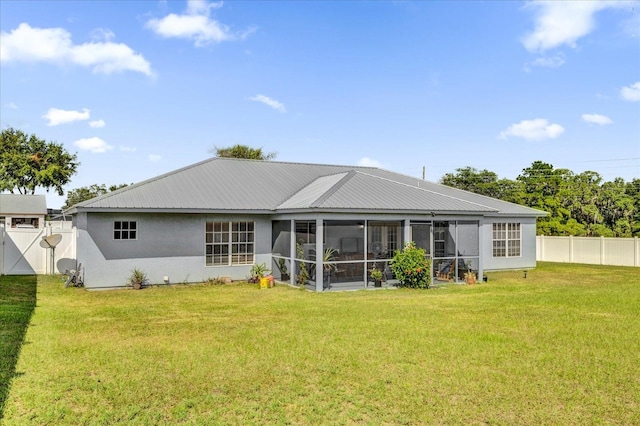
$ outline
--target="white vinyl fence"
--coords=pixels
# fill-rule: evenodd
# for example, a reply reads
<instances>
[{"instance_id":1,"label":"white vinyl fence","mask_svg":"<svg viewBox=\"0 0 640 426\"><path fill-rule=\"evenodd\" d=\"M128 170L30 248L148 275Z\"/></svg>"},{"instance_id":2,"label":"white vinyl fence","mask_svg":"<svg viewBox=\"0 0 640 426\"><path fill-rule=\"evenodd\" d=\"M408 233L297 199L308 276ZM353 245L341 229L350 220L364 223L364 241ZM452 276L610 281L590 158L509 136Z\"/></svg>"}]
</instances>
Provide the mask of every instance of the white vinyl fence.
<instances>
[{"instance_id":1,"label":"white vinyl fence","mask_svg":"<svg viewBox=\"0 0 640 426\"><path fill-rule=\"evenodd\" d=\"M76 230L71 228L71 222L47 222L44 228L6 228L0 223L0 275L20 275L64 273L66 269L75 269L76 249ZM55 254L51 248L43 248L40 244L43 238L52 234L60 234L62 239L55 249Z\"/></svg>"},{"instance_id":2,"label":"white vinyl fence","mask_svg":"<svg viewBox=\"0 0 640 426\"><path fill-rule=\"evenodd\" d=\"M592 264L640 267L640 241L637 237L631 238L580 237L566 236L537 236L536 252L538 261Z\"/></svg>"}]
</instances>

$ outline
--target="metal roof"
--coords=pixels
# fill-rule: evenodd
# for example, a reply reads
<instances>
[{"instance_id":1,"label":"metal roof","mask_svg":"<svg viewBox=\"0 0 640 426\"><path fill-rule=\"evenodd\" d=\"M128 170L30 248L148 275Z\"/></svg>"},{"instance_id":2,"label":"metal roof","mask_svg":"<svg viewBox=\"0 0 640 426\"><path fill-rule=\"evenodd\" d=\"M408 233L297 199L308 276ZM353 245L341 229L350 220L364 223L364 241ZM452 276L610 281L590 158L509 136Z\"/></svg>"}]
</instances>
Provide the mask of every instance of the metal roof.
<instances>
[{"instance_id":1,"label":"metal roof","mask_svg":"<svg viewBox=\"0 0 640 426\"><path fill-rule=\"evenodd\" d=\"M379 168L234 159L215 157L187 167L115 191L78 204L70 209L71 214L77 211L150 211L238 211L263 213L306 210L399 211L457 212L468 213L543 216L544 212L388 171Z\"/></svg>"},{"instance_id":2,"label":"metal roof","mask_svg":"<svg viewBox=\"0 0 640 426\"><path fill-rule=\"evenodd\" d=\"M47 215L46 199L45 195L34 195L12 194L0 194L0 214L9 216L12 215Z\"/></svg>"}]
</instances>

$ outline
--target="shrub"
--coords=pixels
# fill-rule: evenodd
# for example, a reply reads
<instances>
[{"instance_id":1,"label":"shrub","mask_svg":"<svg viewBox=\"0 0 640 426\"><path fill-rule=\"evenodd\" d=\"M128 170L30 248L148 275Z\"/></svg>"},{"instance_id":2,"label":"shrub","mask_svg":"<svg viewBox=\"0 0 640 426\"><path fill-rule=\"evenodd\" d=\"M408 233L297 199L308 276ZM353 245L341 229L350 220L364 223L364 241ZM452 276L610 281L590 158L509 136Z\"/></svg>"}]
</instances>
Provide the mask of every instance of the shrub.
<instances>
[{"instance_id":1,"label":"shrub","mask_svg":"<svg viewBox=\"0 0 640 426\"><path fill-rule=\"evenodd\" d=\"M431 281L431 259L426 259L426 254L424 250L416 247L414 242L407 243L402 251L396 251L391 264L391 268L394 273L396 278L400 281L401 286L412 288L429 288Z\"/></svg>"},{"instance_id":2,"label":"shrub","mask_svg":"<svg viewBox=\"0 0 640 426\"><path fill-rule=\"evenodd\" d=\"M131 274L128 281L128 285L136 289L141 289L144 284L145 286L147 279L147 275L141 270L135 267L131 272Z\"/></svg>"},{"instance_id":3,"label":"shrub","mask_svg":"<svg viewBox=\"0 0 640 426\"><path fill-rule=\"evenodd\" d=\"M267 267L265 263L257 264L256 262L251 269L250 273L250 277L248 280L249 283L259 283L260 279L264 277L271 272Z\"/></svg>"},{"instance_id":4,"label":"shrub","mask_svg":"<svg viewBox=\"0 0 640 426\"><path fill-rule=\"evenodd\" d=\"M208 277L204 282L205 284L210 285L224 285L230 282L230 280L226 277Z\"/></svg>"}]
</instances>

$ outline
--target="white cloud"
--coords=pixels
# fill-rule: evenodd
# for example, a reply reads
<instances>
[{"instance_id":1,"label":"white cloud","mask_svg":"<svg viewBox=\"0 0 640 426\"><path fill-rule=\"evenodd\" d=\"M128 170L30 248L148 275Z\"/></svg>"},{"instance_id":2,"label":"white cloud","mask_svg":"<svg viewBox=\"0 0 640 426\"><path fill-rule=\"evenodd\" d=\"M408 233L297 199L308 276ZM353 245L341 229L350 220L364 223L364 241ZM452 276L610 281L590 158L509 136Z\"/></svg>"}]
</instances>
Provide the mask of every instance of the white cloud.
<instances>
[{"instance_id":1,"label":"white cloud","mask_svg":"<svg viewBox=\"0 0 640 426\"><path fill-rule=\"evenodd\" d=\"M101 28L97 28L92 31L90 35L91 35L92 40L97 41L104 41L108 42L114 39L115 38L115 34L109 29Z\"/></svg>"},{"instance_id":2,"label":"white cloud","mask_svg":"<svg viewBox=\"0 0 640 426\"><path fill-rule=\"evenodd\" d=\"M565 45L576 48L576 41L594 30L595 26L595 14L603 9L626 6L624 1L600 0L592 0L590 1L534 1L527 3L526 8L533 9L535 14L535 29L523 38L522 42L526 49L533 52L539 52Z\"/></svg>"},{"instance_id":3,"label":"white cloud","mask_svg":"<svg viewBox=\"0 0 640 426\"><path fill-rule=\"evenodd\" d=\"M266 105L283 113L287 111L284 105L280 102L263 95L260 95L260 94L250 98L250 100L260 102Z\"/></svg>"},{"instance_id":4,"label":"white cloud","mask_svg":"<svg viewBox=\"0 0 640 426\"><path fill-rule=\"evenodd\" d=\"M368 157L363 157L357 161L357 165L363 167L382 167L381 163L378 161L374 159L372 159Z\"/></svg>"},{"instance_id":5,"label":"white cloud","mask_svg":"<svg viewBox=\"0 0 640 426\"><path fill-rule=\"evenodd\" d=\"M603 115L597 114L582 114L582 117L581 115L582 120L586 122L595 124L602 125L612 124L614 122L608 117Z\"/></svg>"},{"instance_id":6,"label":"white cloud","mask_svg":"<svg viewBox=\"0 0 640 426\"><path fill-rule=\"evenodd\" d=\"M118 148L122 151L127 152L134 152L138 149L134 147L122 146L121 146Z\"/></svg>"},{"instance_id":7,"label":"white cloud","mask_svg":"<svg viewBox=\"0 0 640 426\"><path fill-rule=\"evenodd\" d=\"M535 66L553 68L557 68L561 66L565 63L565 59L563 54L558 54L551 57L540 57L536 59L532 62L532 65Z\"/></svg>"},{"instance_id":8,"label":"white cloud","mask_svg":"<svg viewBox=\"0 0 640 426\"><path fill-rule=\"evenodd\" d=\"M626 101L636 102L640 101L640 81L639 81L627 86L620 89L620 93L623 99L628 100Z\"/></svg>"},{"instance_id":9,"label":"white cloud","mask_svg":"<svg viewBox=\"0 0 640 426\"><path fill-rule=\"evenodd\" d=\"M547 119L539 119L528 120L524 120L519 123L511 125L499 135L500 139L505 139L511 136L523 138L529 140L538 140L558 137L564 132L564 128L558 124L551 124Z\"/></svg>"},{"instance_id":10,"label":"white cloud","mask_svg":"<svg viewBox=\"0 0 640 426\"><path fill-rule=\"evenodd\" d=\"M92 68L94 73L110 74L114 72L135 71L151 76L152 74L150 63L141 55L134 52L127 44L108 42L94 42L74 45L71 39L71 34L62 28L33 28L25 23L23 23L9 33L0 32L0 59L1 63L20 62L48 62L58 64L65 64L69 63Z\"/></svg>"},{"instance_id":11,"label":"white cloud","mask_svg":"<svg viewBox=\"0 0 640 426\"><path fill-rule=\"evenodd\" d=\"M82 150L86 150L95 153L104 153L114 148L105 142L104 140L98 137L88 138L80 139L74 142L75 146Z\"/></svg>"},{"instance_id":12,"label":"white cloud","mask_svg":"<svg viewBox=\"0 0 640 426\"><path fill-rule=\"evenodd\" d=\"M98 120L90 121L89 124L90 127L95 128L101 128L105 127L106 124L104 120L100 119Z\"/></svg>"},{"instance_id":13,"label":"white cloud","mask_svg":"<svg viewBox=\"0 0 640 426\"><path fill-rule=\"evenodd\" d=\"M200 0L193 0L188 2L185 14L176 14L172 13L160 19L150 19L145 26L159 35L166 38L180 38L194 40L196 48L212 43L219 43L225 41L236 39L236 36L230 32L229 27L211 18L210 13L211 9L216 9L222 6L222 2L216 3L210 3Z\"/></svg>"},{"instance_id":14,"label":"white cloud","mask_svg":"<svg viewBox=\"0 0 640 426\"><path fill-rule=\"evenodd\" d=\"M151 154L148 156L148 160L152 162L156 162L161 160L162 158L162 156L155 154Z\"/></svg>"},{"instance_id":15,"label":"white cloud","mask_svg":"<svg viewBox=\"0 0 640 426\"><path fill-rule=\"evenodd\" d=\"M56 108L51 108L41 117L48 120L47 126L56 126L60 124L69 123L76 121L88 120L90 117L90 110L85 108L82 109L82 111L68 110L64 110Z\"/></svg>"},{"instance_id":16,"label":"white cloud","mask_svg":"<svg viewBox=\"0 0 640 426\"><path fill-rule=\"evenodd\" d=\"M209 14L211 9L217 9L223 7L223 1L217 2L212 2L210 3L205 0L187 0L187 13L192 14Z\"/></svg>"},{"instance_id":17,"label":"white cloud","mask_svg":"<svg viewBox=\"0 0 640 426\"><path fill-rule=\"evenodd\" d=\"M9 108L12 109L18 109L17 103L16 105L14 102L10 102L8 105Z\"/></svg>"}]
</instances>

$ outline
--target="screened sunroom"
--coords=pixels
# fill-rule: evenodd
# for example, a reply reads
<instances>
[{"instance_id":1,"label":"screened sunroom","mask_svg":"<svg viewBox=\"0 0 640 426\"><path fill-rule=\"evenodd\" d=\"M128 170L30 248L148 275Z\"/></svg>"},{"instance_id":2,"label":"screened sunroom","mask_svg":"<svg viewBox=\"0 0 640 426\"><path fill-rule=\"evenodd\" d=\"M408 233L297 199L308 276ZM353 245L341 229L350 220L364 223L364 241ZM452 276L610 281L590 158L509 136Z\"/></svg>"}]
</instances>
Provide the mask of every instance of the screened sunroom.
<instances>
[{"instance_id":1,"label":"screened sunroom","mask_svg":"<svg viewBox=\"0 0 640 426\"><path fill-rule=\"evenodd\" d=\"M426 252L426 256L432 260L432 283L461 282L465 274L471 272L477 275L480 271L479 242L479 221L467 220L394 220L364 219L342 220L327 219L303 220L272 220L272 270L276 279L293 284L302 284L311 290L319 291L375 288L376 284L370 273L375 269L382 273L379 287L395 287L400 283L394 275L390 264L396 251L402 249L406 242L412 241Z\"/></svg>"}]
</instances>

